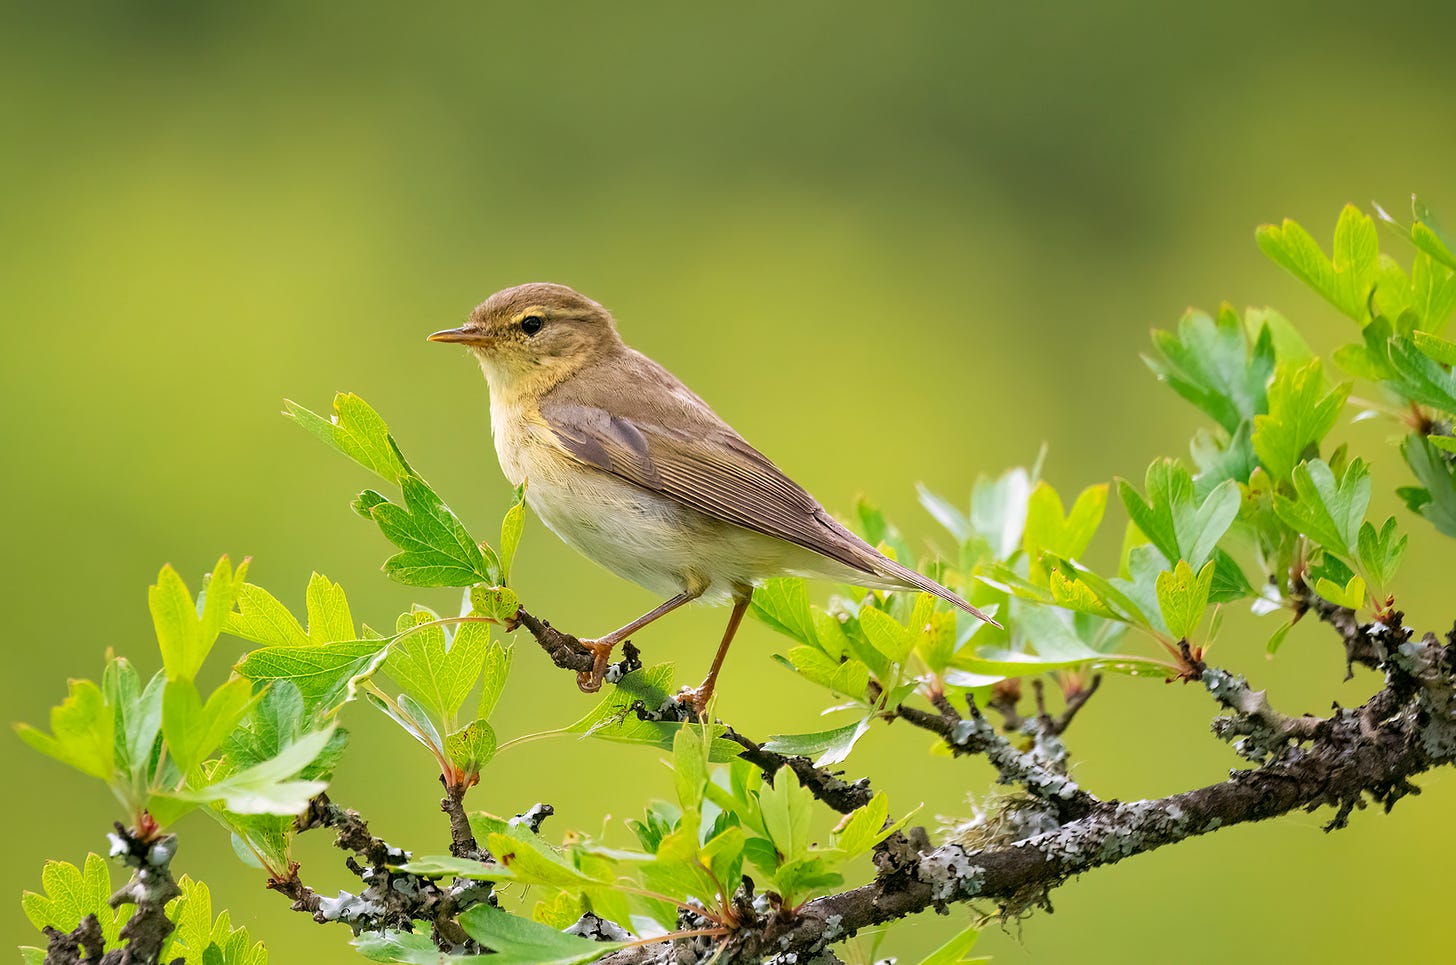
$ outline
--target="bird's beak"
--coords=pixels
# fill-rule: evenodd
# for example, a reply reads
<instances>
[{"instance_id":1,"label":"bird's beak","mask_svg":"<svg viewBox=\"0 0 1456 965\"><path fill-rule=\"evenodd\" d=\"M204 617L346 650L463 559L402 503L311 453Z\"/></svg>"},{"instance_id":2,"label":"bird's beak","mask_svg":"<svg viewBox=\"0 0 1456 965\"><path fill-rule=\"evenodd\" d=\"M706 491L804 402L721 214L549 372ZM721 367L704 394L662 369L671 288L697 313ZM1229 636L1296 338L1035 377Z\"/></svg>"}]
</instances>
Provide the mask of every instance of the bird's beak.
<instances>
[{"instance_id":1,"label":"bird's beak","mask_svg":"<svg viewBox=\"0 0 1456 965\"><path fill-rule=\"evenodd\" d=\"M481 331L462 327L453 329L438 331L428 336L428 340L433 342L456 343L475 345L486 343L491 339Z\"/></svg>"}]
</instances>

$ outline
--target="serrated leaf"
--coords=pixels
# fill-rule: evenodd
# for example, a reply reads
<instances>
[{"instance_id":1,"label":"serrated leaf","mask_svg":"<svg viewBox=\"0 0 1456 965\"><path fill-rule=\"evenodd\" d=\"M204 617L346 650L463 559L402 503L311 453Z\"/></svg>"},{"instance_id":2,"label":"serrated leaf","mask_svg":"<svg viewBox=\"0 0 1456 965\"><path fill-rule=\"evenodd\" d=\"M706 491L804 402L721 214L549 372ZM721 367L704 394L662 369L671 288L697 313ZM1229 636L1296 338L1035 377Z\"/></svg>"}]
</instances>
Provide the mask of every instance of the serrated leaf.
<instances>
[{"instance_id":1,"label":"serrated leaf","mask_svg":"<svg viewBox=\"0 0 1456 965\"><path fill-rule=\"evenodd\" d=\"M749 610L762 621L777 631L810 646L819 647L805 581L798 578L777 578L768 580L753 593Z\"/></svg>"},{"instance_id":2,"label":"serrated leaf","mask_svg":"<svg viewBox=\"0 0 1456 965\"><path fill-rule=\"evenodd\" d=\"M1153 331L1153 340L1160 357L1144 359L1154 373L1178 393L1214 419L1230 433L1266 409L1266 384L1273 370L1275 357L1273 337L1267 325L1254 330L1252 342L1235 312L1226 305L1216 320L1206 314L1190 310L1179 321L1176 332Z\"/></svg>"},{"instance_id":3,"label":"serrated leaf","mask_svg":"<svg viewBox=\"0 0 1456 965\"><path fill-rule=\"evenodd\" d=\"M640 719L632 709L633 704L640 700L649 711L659 710L669 699L674 665L662 664L633 671L623 677L589 713L567 727L564 731L620 742L647 744L669 750L676 734L683 724ZM718 736L725 728L715 724L711 758L715 763L731 760L741 752L742 746Z\"/></svg>"},{"instance_id":4,"label":"serrated leaf","mask_svg":"<svg viewBox=\"0 0 1456 965\"><path fill-rule=\"evenodd\" d=\"M330 725L319 730L304 734L272 757L236 772L215 783L174 793L168 796L192 803L222 801L228 810L241 814L268 814L291 815L303 811L310 799L328 786L324 781L298 779L298 775L324 753L333 736L334 726Z\"/></svg>"},{"instance_id":5,"label":"serrated leaf","mask_svg":"<svg viewBox=\"0 0 1456 965\"><path fill-rule=\"evenodd\" d=\"M847 818L835 838L835 846L851 858L867 853L893 830L886 828L888 816L888 799L883 791L875 793L869 802L853 811Z\"/></svg>"},{"instance_id":6,"label":"serrated leaf","mask_svg":"<svg viewBox=\"0 0 1456 965\"><path fill-rule=\"evenodd\" d=\"M116 710L108 705L100 688L90 680L70 680L68 695L62 703L52 708L50 713L51 735L26 724L18 724L14 726L20 738L35 749L82 772L109 782L115 779L115 736Z\"/></svg>"},{"instance_id":7,"label":"serrated leaf","mask_svg":"<svg viewBox=\"0 0 1456 965\"><path fill-rule=\"evenodd\" d=\"M335 708L354 698L357 685L375 672L387 653L388 639L339 642L309 647L265 647L251 651L235 668L240 675L254 681L291 680L311 707Z\"/></svg>"},{"instance_id":8,"label":"serrated leaf","mask_svg":"<svg viewBox=\"0 0 1456 965\"><path fill-rule=\"evenodd\" d=\"M309 643L317 645L358 639L349 605L343 588L315 571L311 576L306 591L306 607Z\"/></svg>"},{"instance_id":9,"label":"serrated leaf","mask_svg":"<svg viewBox=\"0 0 1456 965\"><path fill-rule=\"evenodd\" d=\"M1263 465L1276 480L1288 479L1295 465L1313 455L1319 443L1335 424L1350 392L1350 386L1347 382L1327 391L1319 361L1297 368L1280 364L1269 388L1269 411L1267 415L1255 416L1252 444Z\"/></svg>"},{"instance_id":10,"label":"serrated leaf","mask_svg":"<svg viewBox=\"0 0 1456 965\"><path fill-rule=\"evenodd\" d=\"M813 758L816 767L825 767L843 762L849 755L856 743L869 729L870 718L866 717L848 725L819 732L794 735L773 735L763 745L764 749L787 755Z\"/></svg>"},{"instance_id":11,"label":"serrated leaf","mask_svg":"<svg viewBox=\"0 0 1456 965\"><path fill-rule=\"evenodd\" d=\"M374 506L370 513L384 535L402 551L386 560L385 573L398 582L418 586L468 586L475 583L502 584L500 566L494 552L477 544L460 521L429 485L417 476L405 474L400 481L405 505L387 502Z\"/></svg>"},{"instance_id":12,"label":"serrated leaf","mask_svg":"<svg viewBox=\"0 0 1456 965\"><path fill-rule=\"evenodd\" d=\"M473 611L502 624L513 624L520 605L516 592L504 587L488 587L480 585L470 587L470 598Z\"/></svg>"},{"instance_id":13,"label":"serrated leaf","mask_svg":"<svg viewBox=\"0 0 1456 965\"><path fill-rule=\"evenodd\" d=\"M881 654L894 663L903 663L913 649L915 642L915 635L886 612L873 607L867 606L861 609L859 616L859 625L870 644Z\"/></svg>"},{"instance_id":14,"label":"serrated leaf","mask_svg":"<svg viewBox=\"0 0 1456 965\"><path fill-rule=\"evenodd\" d=\"M484 720L476 720L460 730L448 736L445 742L445 751L452 764L467 775L479 773L495 754L497 741L493 728Z\"/></svg>"},{"instance_id":15,"label":"serrated leaf","mask_svg":"<svg viewBox=\"0 0 1456 965\"><path fill-rule=\"evenodd\" d=\"M380 668L406 693L418 701L440 721L451 727L460 708L480 677L490 640L488 624L475 622L460 623L452 639L447 636L446 628L437 624L437 615L421 607L401 616L396 628L398 635Z\"/></svg>"},{"instance_id":16,"label":"serrated leaf","mask_svg":"<svg viewBox=\"0 0 1456 965\"><path fill-rule=\"evenodd\" d=\"M1328 549L1351 560L1356 558L1360 528L1370 497L1371 486L1368 469L1363 461L1356 458L1338 478L1327 464L1317 459L1296 467L1291 474L1298 499L1292 500L1276 493L1274 499L1276 515L1287 525Z\"/></svg>"},{"instance_id":17,"label":"serrated leaf","mask_svg":"<svg viewBox=\"0 0 1456 965\"><path fill-rule=\"evenodd\" d=\"M1371 582L1377 587L1386 587L1394 577L1405 555L1408 539L1406 535L1399 533L1395 517L1389 517L1378 532L1369 521L1362 523L1358 538L1358 553L1360 562Z\"/></svg>"},{"instance_id":18,"label":"serrated leaf","mask_svg":"<svg viewBox=\"0 0 1456 965\"><path fill-rule=\"evenodd\" d=\"M286 414L318 437L365 468L389 482L398 484L404 476L411 473L390 436L387 426L378 413L361 398L353 393L338 393L332 401L333 414L327 419L290 400L285 400Z\"/></svg>"},{"instance_id":19,"label":"serrated leaf","mask_svg":"<svg viewBox=\"0 0 1456 965\"><path fill-rule=\"evenodd\" d=\"M1407 487L1398 491L1406 501L1410 509L1428 519L1439 531L1448 536L1456 537L1456 481L1451 464L1446 461L1429 439L1412 433L1401 442L1402 453L1415 476L1424 488Z\"/></svg>"},{"instance_id":20,"label":"serrated leaf","mask_svg":"<svg viewBox=\"0 0 1456 965\"><path fill-rule=\"evenodd\" d=\"M1414 331L1411 336L1411 341L1420 352L1432 360L1447 367L1456 366L1456 343L1424 331Z\"/></svg>"},{"instance_id":21,"label":"serrated leaf","mask_svg":"<svg viewBox=\"0 0 1456 965\"><path fill-rule=\"evenodd\" d=\"M1090 543L1105 512L1108 487L1104 484L1090 486L1079 495L1070 512L1064 513L1061 497L1043 480L1033 490L1029 499L1022 546L1033 565L1033 583L1045 579L1040 560L1042 552L1072 559L1080 556Z\"/></svg>"},{"instance_id":22,"label":"serrated leaf","mask_svg":"<svg viewBox=\"0 0 1456 965\"><path fill-rule=\"evenodd\" d=\"M87 915L96 914L107 950L118 946L120 929L132 916L136 906L125 903L114 909L109 904L112 888L108 864L103 857L90 852L85 860L83 869L64 861L47 861L41 872L42 893L25 891L21 899L22 910L37 930L52 927L66 933L73 931Z\"/></svg>"},{"instance_id":23,"label":"serrated leaf","mask_svg":"<svg viewBox=\"0 0 1456 965\"><path fill-rule=\"evenodd\" d=\"M1352 205L1347 205L1342 211L1336 227L1332 257L1327 257L1307 231L1287 218L1280 226L1266 225L1259 227L1256 236L1260 248L1273 260L1298 278L1353 320L1364 322L1368 317L1367 305L1378 275L1378 240L1372 220Z\"/></svg>"},{"instance_id":24,"label":"serrated leaf","mask_svg":"<svg viewBox=\"0 0 1456 965\"><path fill-rule=\"evenodd\" d=\"M1156 587L1160 610L1170 633L1175 639L1189 639L1193 633L1207 608L1215 564L1210 560L1196 574L1185 560L1179 560L1172 571L1165 571L1157 577Z\"/></svg>"},{"instance_id":25,"label":"serrated leaf","mask_svg":"<svg viewBox=\"0 0 1456 965\"><path fill-rule=\"evenodd\" d=\"M769 837L784 861L792 861L807 855L810 843L809 836L813 810L814 794L801 786L797 776L791 768L785 767L775 772L773 785L760 788L758 799L764 825Z\"/></svg>"},{"instance_id":26,"label":"serrated leaf","mask_svg":"<svg viewBox=\"0 0 1456 965\"><path fill-rule=\"evenodd\" d=\"M251 683L245 678L234 678L217 687L204 704L194 683L187 680L173 680L166 683L162 706L162 726L169 753L184 776L216 750L241 721L256 698Z\"/></svg>"},{"instance_id":27,"label":"serrated leaf","mask_svg":"<svg viewBox=\"0 0 1456 965\"><path fill-rule=\"evenodd\" d=\"M1231 480L1216 486L1202 501L1197 499L1193 480L1186 467L1177 460L1163 459L1150 464L1145 477L1146 499L1127 480L1117 479L1119 495L1132 521L1168 560L1185 559L1191 566L1201 567L1213 554L1215 548L1238 514L1240 499L1238 485Z\"/></svg>"},{"instance_id":28,"label":"serrated leaf","mask_svg":"<svg viewBox=\"0 0 1456 965\"><path fill-rule=\"evenodd\" d=\"M812 647L801 646L790 649L784 660L789 667L809 680L838 694L858 700L863 699L870 679L870 670L862 661L852 658L836 661L824 655L822 651Z\"/></svg>"},{"instance_id":29,"label":"serrated leaf","mask_svg":"<svg viewBox=\"0 0 1456 965\"><path fill-rule=\"evenodd\" d=\"M232 928L229 911L222 911L214 921L210 891L205 884L184 876L178 882L182 894L168 905L168 917L176 923L161 957L164 962L177 958L184 959L187 965L266 965L269 956L261 942L253 942L245 928Z\"/></svg>"},{"instance_id":30,"label":"serrated leaf","mask_svg":"<svg viewBox=\"0 0 1456 965\"><path fill-rule=\"evenodd\" d=\"M222 629L233 606L246 573L248 561L244 560L235 573L225 555L205 580L205 587L195 603L183 580L170 565L163 566L156 584L149 588L148 603L167 675L169 680L193 680Z\"/></svg>"},{"instance_id":31,"label":"serrated leaf","mask_svg":"<svg viewBox=\"0 0 1456 965\"><path fill-rule=\"evenodd\" d=\"M1359 609L1364 605L1366 590L1365 581L1359 575L1351 577L1345 587L1325 577L1317 578L1314 590L1318 595L1330 602L1353 610Z\"/></svg>"},{"instance_id":32,"label":"serrated leaf","mask_svg":"<svg viewBox=\"0 0 1456 965\"><path fill-rule=\"evenodd\" d=\"M264 588L251 584L244 584L239 589L237 596L237 610L230 614L225 626L227 632L247 640L269 646L306 646L310 642L308 633L288 609Z\"/></svg>"}]
</instances>

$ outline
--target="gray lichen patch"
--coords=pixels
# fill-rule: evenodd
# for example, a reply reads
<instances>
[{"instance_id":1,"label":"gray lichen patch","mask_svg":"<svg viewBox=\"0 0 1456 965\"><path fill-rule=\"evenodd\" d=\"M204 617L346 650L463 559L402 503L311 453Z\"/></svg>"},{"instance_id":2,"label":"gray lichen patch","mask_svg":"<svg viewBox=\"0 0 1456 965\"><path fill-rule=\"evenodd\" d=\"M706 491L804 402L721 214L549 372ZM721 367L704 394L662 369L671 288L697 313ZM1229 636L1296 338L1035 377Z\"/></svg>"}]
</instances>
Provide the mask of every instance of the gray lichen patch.
<instances>
[{"instance_id":1,"label":"gray lichen patch","mask_svg":"<svg viewBox=\"0 0 1456 965\"><path fill-rule=\"evenodd\" d=\"M956 845L947 845L922 858L915 870L917 879L930 886L932 899L936 901L970 898L978 895L985 880L985 870L973 862L969 854L962 848Z\"/></svg>"}]
</instances>

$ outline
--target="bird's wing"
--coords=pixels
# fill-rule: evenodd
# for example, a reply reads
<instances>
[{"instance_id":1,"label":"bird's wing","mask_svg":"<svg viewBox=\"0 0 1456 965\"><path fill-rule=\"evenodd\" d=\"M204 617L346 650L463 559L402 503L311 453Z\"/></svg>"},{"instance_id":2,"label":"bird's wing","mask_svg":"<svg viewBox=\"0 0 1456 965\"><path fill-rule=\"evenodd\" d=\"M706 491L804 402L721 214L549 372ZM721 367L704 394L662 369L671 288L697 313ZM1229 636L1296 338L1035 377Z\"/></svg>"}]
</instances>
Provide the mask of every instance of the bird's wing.
<instances>
[{"instance_id":1,"label":"bird's wing","mask_svg":"<svg viewBox=\"0 0 1456 965\"><path fill-rule=\"evenodd\" d=\"M539 411L561 445L576 459L717 519L805 547L869 575L879 571L883 557L835 521L820 504L697 399L673 381L665 387L671 397L666 407L646 407L636 399L614 400L611 413L582 393L551 393L542 400Z\"/></svg>"}]
</instances>

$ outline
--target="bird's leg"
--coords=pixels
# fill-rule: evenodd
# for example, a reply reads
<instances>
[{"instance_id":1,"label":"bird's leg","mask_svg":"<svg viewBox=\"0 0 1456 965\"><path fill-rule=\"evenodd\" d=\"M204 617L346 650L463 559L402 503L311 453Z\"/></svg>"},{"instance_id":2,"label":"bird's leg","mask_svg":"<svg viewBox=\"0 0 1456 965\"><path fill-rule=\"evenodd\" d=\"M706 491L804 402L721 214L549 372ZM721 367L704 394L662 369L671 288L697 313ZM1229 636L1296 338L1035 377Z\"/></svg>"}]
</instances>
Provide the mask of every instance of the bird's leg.
<instances>
[{"instance_id":1,"label":"bird's leg","mask_svg":"<svg viewBox=\"0 0 1456 965\"><path fill-rule=\"evenodd\" d=\"M675 609L701 596L701 591L688 590L678 594L650 611L616 630L600 638L579 641L592 652L594 657L593 669L589 672L578 672L577 681L580 690L587 693L597 692L600 688L614 647L635 632Z\"/></svg>"},{"instance_id":2,"label":"bird's leg","mask_svg":"<svg viewBox=\"0 0 1456 965\"><path fill-rule=\"evenodd\" d=\"M701 719L712 695L717 678L729 649L751 600L752 588L748 587L737 596L721 641L706 678L697 688L686 688L679 695L679 701L685 699L690 700L695 714Z\"/></svg>"}]
</instances>

